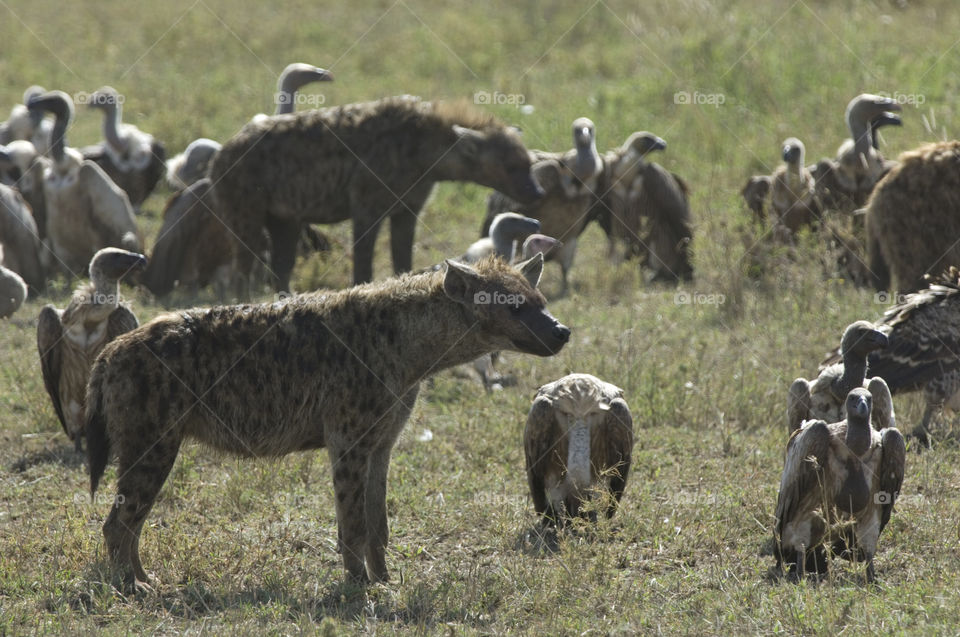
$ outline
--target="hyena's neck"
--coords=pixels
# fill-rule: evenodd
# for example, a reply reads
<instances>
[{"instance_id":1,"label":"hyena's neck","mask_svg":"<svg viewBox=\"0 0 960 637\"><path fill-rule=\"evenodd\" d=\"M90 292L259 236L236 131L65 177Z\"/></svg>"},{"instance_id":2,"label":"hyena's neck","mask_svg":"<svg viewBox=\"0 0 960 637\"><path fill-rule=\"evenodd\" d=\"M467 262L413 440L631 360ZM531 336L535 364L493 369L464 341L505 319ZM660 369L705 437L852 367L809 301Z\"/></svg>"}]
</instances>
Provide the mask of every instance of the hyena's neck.
<instances>
[{"instance_id":1,"label":"hyena's neck","mask_svg":"<svg viewBox=\"0 0 960 637\"><path fill-rule=\"evenodd\" d=\"M410 384L418 382L442 370L468 362L495 349L484 342L481 327L462 306L447 298L441 290L438 296L421 302L404 303L395 308L395 321L398 350L405 363L405 380Z\"/></svg>"}]
</instances>

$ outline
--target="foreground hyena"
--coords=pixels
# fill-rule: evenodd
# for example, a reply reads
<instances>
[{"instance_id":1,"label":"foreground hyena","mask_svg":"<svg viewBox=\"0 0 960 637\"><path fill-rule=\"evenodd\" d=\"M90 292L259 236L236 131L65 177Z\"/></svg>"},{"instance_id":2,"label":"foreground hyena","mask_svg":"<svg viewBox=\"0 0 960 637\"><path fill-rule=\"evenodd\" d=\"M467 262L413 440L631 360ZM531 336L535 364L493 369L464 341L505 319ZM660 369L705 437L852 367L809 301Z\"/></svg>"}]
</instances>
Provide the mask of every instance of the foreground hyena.
<instances>
[{"instance_id":1,"label":"foreground hyena","mask_svg":"<svg viewBox=\"0 0 960 637\"><path fill-rule=\"evenodd\" d=\"M513 268L497 258L484 260L472 267L448 261L445 271L411 275L326 294L314 293L271 304L196 309L164 315L108 344L95 364L88 389L87 430L92 492L96 490L112 449L119 459L117 497L104 527L105 542L114 565L131 573L138 585L148 580L138 554L139 537L145 518L175 461L181 442L189 436L218 449L249 457L280 456L296 451L327 447L331 460L342 558L348 575L360 581L388 579L384 555L388 534L385 495L390 452L412 409L421 380L440 370L467 362L494 350L513 350L547 357L560 351L571 333L545 310L545 299L536 288L544 264L541 254Z\"/></svg>"}]
</instances>

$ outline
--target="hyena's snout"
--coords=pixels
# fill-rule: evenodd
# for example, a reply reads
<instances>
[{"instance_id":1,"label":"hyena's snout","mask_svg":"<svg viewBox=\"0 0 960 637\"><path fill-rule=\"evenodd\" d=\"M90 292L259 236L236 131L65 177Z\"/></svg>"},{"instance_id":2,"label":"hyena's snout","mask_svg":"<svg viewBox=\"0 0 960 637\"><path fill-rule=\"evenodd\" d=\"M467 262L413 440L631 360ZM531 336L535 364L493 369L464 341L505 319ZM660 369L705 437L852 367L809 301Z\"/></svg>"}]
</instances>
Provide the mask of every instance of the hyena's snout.
<instances>
[{"instance_id":1,"label":"hyena's snout","mask_svg":"<svg viewBox=\"0 0 960 637\"><path fill-rule=\"evenodd\" d=\"M571 330L556 319L546 311L542 311L535 317L524 325L518 336L512 339L514 345L520 351L541 356L551 356L558 353L570 339Z\"/></svg>"}]
</instances>

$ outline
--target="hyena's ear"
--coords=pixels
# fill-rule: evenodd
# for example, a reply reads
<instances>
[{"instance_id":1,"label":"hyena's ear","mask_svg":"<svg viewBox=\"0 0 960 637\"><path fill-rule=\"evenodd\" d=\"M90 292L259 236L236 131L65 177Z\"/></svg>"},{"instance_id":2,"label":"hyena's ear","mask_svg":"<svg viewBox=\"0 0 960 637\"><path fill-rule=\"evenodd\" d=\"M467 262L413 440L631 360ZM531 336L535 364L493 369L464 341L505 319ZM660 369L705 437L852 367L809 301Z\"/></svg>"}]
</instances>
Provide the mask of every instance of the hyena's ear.
<instances>
[{"instance_id":1,"label":"hyena's ear","mask_svg":"<svg viewBox=\"0 0 960 637\"><path fill-rule=\"evenodd\" d=\"M443 284L444 291L449 298L461 304L469 304L474 303L474 296L479 291L480 275L471 267L453 260L448 259L444 261L447 266Z\"/></svg>"},{"instance_id":2,"label":"hyena's ear","mask_svg":"<svg viewBox=\"0 0 960 637\"><path fill-rule=\"evenodd\" d=\"M527 260L517 264L517 268L533 288L537 288L541 277L544 263L543 252L539 252L535 255Z\"/></svg>"},{"instance_id":3,"label":"hyena's ear","mask_svg":"<svg viewBox=\"0 0 960 637\"><path fill-rule=\"evenodd\" d=\"M479 144L485 136L483 134L473 129L454 124L453 123L452 128L458 139L457 145L459 150L465 153L474 154L479 153Z\"/></svg>"}]
</instances>

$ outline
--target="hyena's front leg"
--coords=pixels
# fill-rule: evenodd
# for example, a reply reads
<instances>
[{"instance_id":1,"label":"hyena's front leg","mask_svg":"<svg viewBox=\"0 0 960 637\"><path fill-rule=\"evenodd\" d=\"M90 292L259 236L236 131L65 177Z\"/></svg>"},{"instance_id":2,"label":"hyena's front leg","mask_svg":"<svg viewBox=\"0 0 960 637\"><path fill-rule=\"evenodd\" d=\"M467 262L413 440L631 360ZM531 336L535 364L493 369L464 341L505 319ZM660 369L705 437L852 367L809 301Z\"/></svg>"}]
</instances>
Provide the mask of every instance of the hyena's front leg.
<instances>
[{"instance_id":1,"label":"hyena's front leg","mask_svg":"<svg viewBox=\"0 0 960 637\"><path fill-rule=\"evenodd\" d=\"M385 551L389 537L386 503L386 483L392 443L384 446L371 453L368 463L368 480L366 488L366 522L368 535L366 556L369 575L373 582L388 582L389 576L385 561Z\"/></svg>"},{"instance_id":2,"label":"hyena's front leg","mask_svg":"<svg viewBox=\"0 0 960 637\"><path fill-rule=\"evenodd\" d=\"M350 578L360 583L368 583L364 560L367 543L367 534L365 514L365 501L367 478L367 454L361 454L357 448L345 449L331 445L329 451L333 473L339 544L345 571Z\"/></svg>"},{"instance_id":3,"label":"hyena's front leg","mask_svg":"<svg viewBox=\"0 0 960 637\"><path fill-rule=\"evenodd\" d=\"M367 546L366 557L369 576L374 581L387 581L389 577L385 561L385 552L389 537L386 501L386 486L391 452L411 412L419 390L419 383L408 389L399 401L392 405L390 414L384 416L381 420L378 439L370 451L367 463L366 505L365 511L367 534Z\"/></svg>"}]
</instances>

